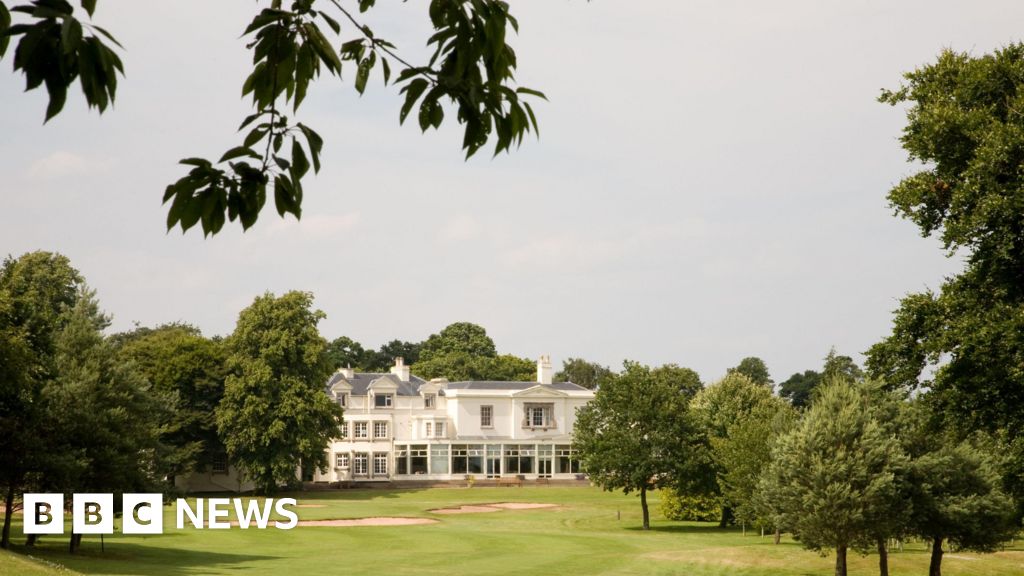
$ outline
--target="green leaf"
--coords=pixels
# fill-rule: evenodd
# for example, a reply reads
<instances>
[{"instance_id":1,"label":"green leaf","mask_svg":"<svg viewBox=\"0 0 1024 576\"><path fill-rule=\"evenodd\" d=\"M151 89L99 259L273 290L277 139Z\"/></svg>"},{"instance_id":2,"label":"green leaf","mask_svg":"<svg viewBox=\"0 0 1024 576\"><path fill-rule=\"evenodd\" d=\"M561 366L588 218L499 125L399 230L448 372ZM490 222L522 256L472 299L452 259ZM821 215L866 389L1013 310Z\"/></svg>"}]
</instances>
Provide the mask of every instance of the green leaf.
<instances>
[{"instance_id":1,"label":"green leaf","mask_svg":"<svg viewBox=\"0 0 1024 576\"><path fill-rule=\"evenodd\" d=\"M292 168L295 175L294 180L298 181L300 179L307 173L310 166L309 162L303 149L297 139L293 138L292 149Z\"/></svg>"},{"instance_id":2,"label":"green leaf","mask_svg":"<svg viewBox=\"0 0 1024 576\"><path fill-rule=\"evenodd\" d=\"M516 88L516 94L526 94L541 98L547 101L547 98L545 94L541 92L531 89L523 87Z\"/></svg>"},{"instance_id":3,"label":"green leaf","mask_svg":"<svg viewBox=\"0 0 1024 576\"><path fill-rule=\"evenodd\" d=\"M428 80L421 78L416 78L408 83L401 91L406 94L406 99L400 111L400 124L404 123L405 119L419 98L429 85Z\"/></svg>"},{"instance_id":4,"label":"green leaf","mask_svg":"<svg viewBox=\"0 0 1024 576\"><path fill-rule=\"evenodd\" d=\"M4 3L5 2L0 1L0 58L3 57L9 44L10 37L6 34L10 28L11 22L11 15Z\"/></svg>"},{"instance_id":5,"label":"green leaf","mask_svg":"<svg viewBox=\"0 0 1024 576\"><path fill-rule=\"evenodd\" d=\"M391 75L391 71L389 63L387 59L382 57L381 60L383 71L384 84L387 85L389 81Z\"/></svg>"},{"instance_id":6,"label":"green leaf","mask_svg":"<svg viewBox=\"0 0 1024 576\"><path fill-rule=\"evenodd\" d=\"M91 27L107 38L109 40L119 47L123 49L124 48L108 31L101 27L93 24Z\"/></svg>"},{"instance_id":7,"label":"green leaf","mask_svg":"<svg viewBox=\"0 0 1024 576\"><path fill-rule=\"evenodd\" d=\"M359 63L355 81L355 88L360 94L364 93L369 76L375 61L375 53L371 52L370 56L364 59Z\"/></svg>"},{"instance_id":8,"label":"green leaf","mask_svg":"<svg viewBox=\"0 0 1024 576\"><path fill-rule=\"evenodd\" d=\"M61 39L62 49L64 54L70 54L76 51L81 43L83 31L81 25L77 19L69 17L64 19L61 29Z\"/></svg>"},{"instance_id":9,"label":"green leaf","mask_svg":"<svg viewBox=\"0 0 1024 576\"><path fill-rule=\"evenodd\" d=\"M81 3L82 6L86 11L91 18L93 16L96 6L96 0L82 0Z\"/></svg>"},{"instance_id":10,"label":"green leaf","mask_svg":"<svg viewBox=\"0 0 1024 576\"><path fill-rule=\"evenodd\" d=\"M340 24L334 19L326 13L322 11L318 11L318 14L328 23L329 27L333 30L335 34L340 34L341 30Z\"/></svg>"},{"instance_id":11,"label":"green leaf","mask_svg":"<svg viewBox=\"0 0 1024 576\"><path fill-rule=\"evenodd\" d=\"M260 159L262 158L257 152L246 146L238 146L227 150L217 163L222 163L233 159L245 156L251 158Z\"/></svg>"}]
</instances>

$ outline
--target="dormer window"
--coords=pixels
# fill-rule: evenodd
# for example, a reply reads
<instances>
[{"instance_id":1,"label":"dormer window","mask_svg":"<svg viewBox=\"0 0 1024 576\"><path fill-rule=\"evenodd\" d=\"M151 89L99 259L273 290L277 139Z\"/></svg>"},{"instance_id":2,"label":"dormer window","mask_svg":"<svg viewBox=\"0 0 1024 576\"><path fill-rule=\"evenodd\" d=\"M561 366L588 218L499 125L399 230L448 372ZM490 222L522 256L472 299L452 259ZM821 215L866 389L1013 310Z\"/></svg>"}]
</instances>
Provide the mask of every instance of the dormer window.
<instances>
[{"instance_id":1,"label":"dormer window","mask_svg":"<svg viewBox=\"0 0 1024 576\"><path fill-rule=\"evenodd\" d=\"M375 394L374 397L374 408L391 408L393 405L393 394Z\"/></svg>"},{"instance_id":2,"label":"dormer window","mask_svg":"<svg viewBox=\"0 0 1024 576\"><path fill-rule=\"evenodd\" d=\"M337 396L337 403L340 407L345 408L348 404L348 393L338 393Z\"/></svg>"},{"instance_id":3,"label":"dormer window","mask_svg":"<svg viewBox=\"0 0 1024 576\"><path fill-rule=\"evenodd\" d=\"M436 404L436 394L432 393L425 393L424 396L424 405L425 409L431 409L435 408Z\"/></svg>"}]
</instances>

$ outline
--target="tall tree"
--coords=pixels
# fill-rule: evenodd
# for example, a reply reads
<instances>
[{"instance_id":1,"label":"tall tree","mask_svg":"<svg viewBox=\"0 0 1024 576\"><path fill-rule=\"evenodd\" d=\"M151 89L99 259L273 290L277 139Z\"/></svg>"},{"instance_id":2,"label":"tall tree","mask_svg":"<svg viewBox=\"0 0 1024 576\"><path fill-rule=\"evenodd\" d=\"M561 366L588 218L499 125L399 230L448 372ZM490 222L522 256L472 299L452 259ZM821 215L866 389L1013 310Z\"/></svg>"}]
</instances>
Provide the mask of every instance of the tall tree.
<instances>
[{"instance_id":1,"label":"tall tree","mask_svg":"<svg viewBox=\"0 0 1024 576\"><path fill-rule=\"evenodd\" d=\"M461 353L471 356L493 357L497 355L495 344L487 334L485 329L478 325L466 322L458 322L449 325L438 333L430 335L421 347L419 361L425 361L449 354Z\"/></svg>"},{"instance_id":2,"label":"tall tree","mask_svg":"<svg viewBox=\"0 0 1024 576\"><path fill-rule=\"evenodd\" d=\"M823 380L842 379L850 381L858 381L863 379L864 373L851 357L839 354L833 346L825 358L822 373Z\"/></svg>"},{"instance_id":3,"label":"tall tree","mask_svg":"<svg viewBox=\"0 0 1024 576\"><path fill-rule=\"evenodd\" d=\"M393 77L405 99L398 118L403 123L418 102L417 123L421 130L438 129L445 119L445 102L453 106L458 123L464 125L462 145L468 158L494 137L496 154L519 145L528 133L539 133L534 112L526 97L544 98L542 93L515 84L516 55L506 39L518 30L518 22L503 0L431 0L428 13L433 32L426 42L433 52L427 63L413 64L398 55L398 48L361 21L361 16L335 0L268 0L241 33L253 55L253 69L242 85L243 97L251 96L255 111L240 124L247 133L240 145L227 150L215 163L199 157L180 160L191 171L166 189L163 202L170 203L167 229L179 226L185 231L199 223L205 235L218 233L227 219L239 220L245 230L254 224L270 192L278 214L300 217L303 194L302 180L311 167L318 173L323 139L303 122L289 123L284 112L297 113L310 85L322 72L340 78L343 64L353 67L354 88L362 95L377 64L387 85ZM36 0L10 9L0 0L0 59L4 56L10 40L15 38L14 69L25 73L27 90L45 86L49 94L46 120L62 111L68 88L78 80L89 106L103 111L114 101L119 76L125 74L121 59L104 41L120 46L108 31L80 18L67 0ZM91 21L97 0L80 0ZM376 0L360 0L359 13L374 7Z\"/></svg>"},{"instance_id":4,"label":"tall tree","mask_svg":"<svg viewBox=\"0 0 1024 576\"><path fill-rule=\"evenodd\" d=\"M227 341L231 373L226 380L224 396L217 410L218 430L229 454L264 493L274 492L280 483L294 482L299 465L327 468L326 456L323 448L336 433L342 417L341 408L329 400L322 387L332 371L326 353L327 342L317 331L317 323L326 316L320 310L312 310L312 294L292 291L278 297L266 292L239 314L236 329Z\"/></svg>"},{"instance_id":5,"label":"tall tree","mask_svg":"<svg viewBox=\"0 0 1024 576\"><path fill-rule=\"evenodd\" d=\"M606 381L589 404L578 412L573 441L584 468L596 484L609 491L621 489L624 493L639 492L645 531L650 527L647 492L658 487L683 485L699 474L699 469L707 463L707 451L689 410L690 397L681 391L686 384L655 376L649 367L627 361L621 374Z\"/></svg>"},{"instance_id":6,"label":"tall tree","mask_svg":"<svg viewBox=\"0 0 1024 576\"><path fill-rule=\"evenodd\" d=\"M792 405L797 408L805 408L810 405L814 390L819 386L822 380L822 374L813 370L807 370L802 373L796 373L780 384L779 391L780 396L789 400Z\"/></svg>"},{"instance_id":7,"label":"tall tree","mask_svg":"<svg viewBox=\"0 0 1024 576\"><path fill-rule=\"evenodd\" d=\"M405 364L410 365L414 364L419 361L421 351L422 343L408 342L395 339L383 344L376 355L385 363L381 370L385 371L391 366L393 366L396 358L403 358Z\"/></svg>"},{"instance_id":8,"label":"tall tree","mask_svg":"<svg viewBox=\"0 0 1024 576\"><path fill-rule=\"evenodd\" d=\"M770 393L769 389L735 373L702 391L694 401L694 409L708 434L715 466L717 484L724 503L739 522L756 523L780 530L767 515L762 515L755 497L756 488L771 460L771 450L777 438L791 429L797 421L797 413L788 403Z\"/></svg>"},{"instance_id":9,"label":"tall tree","mask_svg":"<svg viewBox=\"0 0 1024 576\"><path fill-rule=\"evenodd\" d=\"M929 576L940 576L944 541L959 549L991 553L1013 537L1020 527L1013 522L1012 500L1001 490L1001 480L995 460L983 450L966 442L952 445L947 444L914 460L910 485L913 505L912 532L932 545Z\"/></svg>"},{"instance_id":10,"label":"tall tree","mask_svg":"<svg viewBox=\"0 0 1024 576\"><path fill-rule=\"evenodd\" d=\"M162 456L162 464L173 483L173 476L187 473L200 469L224 450L217 433L215 411L224 392L224 381L227 375L225 344L204 337L196 327L180 324L169 324L154 328L138 328L131 332L118 335L113 339L119 342L118 351L122 358L133 361L152 386L155 392L166 396L170 405L166 420L162 423L161 442L170 451Z\"/></svg>"},{"instance_id":11,"label":"tall tree","mask_svg":"<svg viewBox=\"0 0 1024 576\"><path fill-rule=\"evenodd\" d=\"M607 378L613 375L613 372L607 367L597 363L589 362L581 358L573 358L571 357L563 361L563 368L553 377L557 381L569 381L588 389L595 389Z\"/></svg>"},{"instance_id":12,"label":"tall tree","mask_svg":"<svg viewBox=\"0 0 1024 576\"><path fill-rule=\"evenodd\" d=\"M5 519L0 546L5 548L9 545L10 529L15 497L24 487L27 473L42 466L39 459L48 457L45 436L47 420L42 411L41 395L44 385L56 376L56 339L66 321L66 313L76 304L83 279L63 255L40 251L25 254L18 258L7 257L0 269L0 336L3 340L3 367L0 371L0 455L0 484L5 490Z\"/></svg>"},{"instance_id":13,"label":"tall tree","mask_svg":"<svg viewBox=\"0 0 1024 576\"><path fill-rule=\"evenodd\" d=\"M731 373L735 372L744 375L757 384L769 387L770 388L774 383L770 376L768 369L764 361L757 357L747 357L742 359L736 367L729 368L727 372Z\"/></svg>"},{"instance_id":14,"label":"tall tree","mask_svg":"<svg viewBox=\"0 0 1024 576\"><path fill-rule=\"evenodd\" d=\"M795 429L780 438L773 451L772 463L759 485L759 500L772 505L777 521L792 531L805 547L817 551L833 548L836 552L835 576L847 576L846 558L848 549L867 551L877 544L876 525L903 505L895 475L906 466L906 457L898 443L877 419L870 403L870 394L860 385L838 379L824 383L815 402Z\"/></svg>"},{"instance_id":15,"label":"tall tree","mask_svg":"<svg viewBox=\"0 0 1024 576\"><path fill-rule=\"evenodd\" d=\"M899 183L887 195L896 214L916 224L924 236L937 236L949 255L965 260L964 271L947 279L937 292L928 291L904 297L895 313L892 334L868 350L868 370L894 388L925 390L934 414L963 437L978 429L1007 434L1011 445L1024 429L1024 336L1024 175L1019 169L1024 159L1024 119L1017 113L1024 90L1024 44L1017 43L980 57L946 50L933 62L905 75L905 83L894 91L883 91L880 101L907 109L907 123L900 139L911 160L921 161L920 170Z\"/></svg>"},{"instance_id":16,"label":"tall tree","mask_svg":"<svg viewBox=\"0 0 1024 576\"><path fill-rule=\"evenodd\" d=\"M466 381L470 380L487 381L533 381L536 377L536 365L530 360L510 355L502 355L493 357L481 356L474 356L464 353L452 353L435 357L429 360L417 362L411 369L419 376L425 378L445 378L451 381Z\"/></svg>"},{"instance_id":17,"label":"tall tree","mask_svg":"<svg viewBox=\"0 0 1024 576\"><path fill-rule=\"evenodd\" d=\"M332 370L336 370L340 368L349 367L357 369L365 369L363 362L366 351L360 343L346 336L342 336L333 340L328 344L326 353Z\"/></svg>"},{"instance_id":18,"label":"tall tree","mask_svg":"<svg viewBox=\"0 0 1024 576\"><path fill-rule=\"evenodd\" d=\"M151 386L135 364L119 358L113 346L102 337L101 330L107 327L110 320L100 312L93 293L84 289L75 305L66 315L66 321L56 340L56 365L58 377L48 381L43 392L49 450L54 452L40 470L41 490L68 493L108 492L117 495L128 492L149 492L157 485L157 453L161 451L159 429L171 407L163 402L162 396L152 393ZM71 534L70 551L75 552L81 540L81 534Z\"/></svg>"}]
</instances>

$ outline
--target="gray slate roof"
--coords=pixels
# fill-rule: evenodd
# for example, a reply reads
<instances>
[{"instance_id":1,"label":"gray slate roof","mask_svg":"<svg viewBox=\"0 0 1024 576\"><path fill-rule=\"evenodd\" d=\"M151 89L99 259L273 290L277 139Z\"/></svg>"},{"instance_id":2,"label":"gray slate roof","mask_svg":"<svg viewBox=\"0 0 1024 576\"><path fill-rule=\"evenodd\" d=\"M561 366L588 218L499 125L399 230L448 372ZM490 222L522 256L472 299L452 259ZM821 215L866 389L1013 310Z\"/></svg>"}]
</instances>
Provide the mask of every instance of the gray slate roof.
<instances>
[{"instance_id":1,"label":"gray slate roof","mask_svg":"<svg viewBox=\"0 0 1024 576\"><path fill-rule=\"evenodd\" d=\"M344 378L341 373L337 372L327 381L326 388L328 392L335 383L344 379L352 387L351 394L354 396L365 396L369 386L372 382L381 378L386 378L397 385L396 395L401 396L419 396L418 387L427 382L421 378L411 375L409 382L403 382L397 377L389 373L355 373L353 378Z\"/></svg>"},{"instance_id":2,"label":"gray slate roof","mask_svg":"<svg viewBox=\"0 0 1024 576\"><path fill-rule=\"evenodd\" d=\"M469 390L524 390L540 385L536 382L485 381L464 381L462 382L453 382L448 384L448 389ZM565 391L586 391L586 389L578 385L571 382L557 382L547 385L554 390Z\"/></svg>"},{"instance_id":3,"label":"gray slate roof","mask_svg":"<svg viewBox=\"0 0 1024 576\"><path fill-rule=\"evenodd\" d=\"M372 382L381 378L386 378L397 385L396 395L401 396L419 396L418 387L428 381L411 374L409 382L402 382L395 376L389 373L355 373L353 378L344 378L340 372L335 372L327 382L326 389L329 393L335 383L345 379L352 388L351 392L352 396L365 396L369 387ZM447 383L447 388L455 390L524 390L537 386L538 382L482 381L463 381ZM557 382L549 385L552 389L562 391L587 391L582 386L569 382ZM439 392L443 395L443 390Z\"/></svg>"}]
</instances>

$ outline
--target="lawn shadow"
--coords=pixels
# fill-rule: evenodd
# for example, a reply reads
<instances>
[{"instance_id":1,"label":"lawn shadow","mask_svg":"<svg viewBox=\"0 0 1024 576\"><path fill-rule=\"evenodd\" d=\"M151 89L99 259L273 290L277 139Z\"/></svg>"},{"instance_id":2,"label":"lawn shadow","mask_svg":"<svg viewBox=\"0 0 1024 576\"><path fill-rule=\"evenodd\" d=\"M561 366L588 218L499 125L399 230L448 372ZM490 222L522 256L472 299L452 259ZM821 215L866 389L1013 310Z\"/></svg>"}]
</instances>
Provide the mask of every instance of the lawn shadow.
<instances>
[{"instance_id":1,"label":"lawn shadow","mask_svg":"<svg viewBox=\"0 0 1024 576\"><path fill-rule=\"evenodd\" d=\"M239 564L280 559L276 556L202 551L162 550L143 545L120 542L106 545L106 551L101 553L99 541L84 543L82 549L74 555L67 554L66 542L54 542L42 547L27 548L23 546L12 547L12 552L48 563L53 563L83 574L141 574L171 576L203 574L214 568L247 569Z\"/></svg>"}]
</instances>

